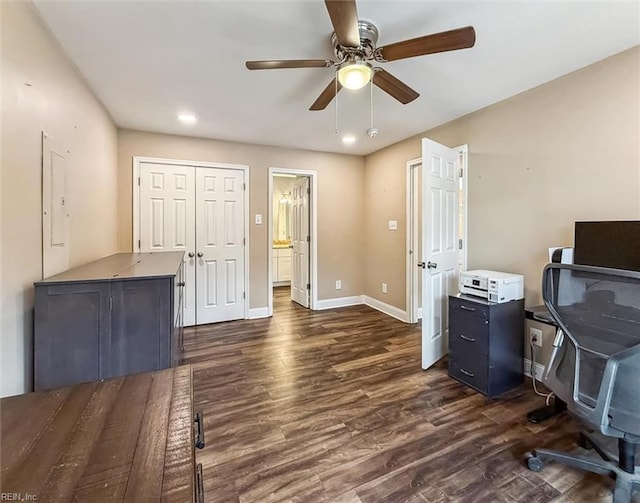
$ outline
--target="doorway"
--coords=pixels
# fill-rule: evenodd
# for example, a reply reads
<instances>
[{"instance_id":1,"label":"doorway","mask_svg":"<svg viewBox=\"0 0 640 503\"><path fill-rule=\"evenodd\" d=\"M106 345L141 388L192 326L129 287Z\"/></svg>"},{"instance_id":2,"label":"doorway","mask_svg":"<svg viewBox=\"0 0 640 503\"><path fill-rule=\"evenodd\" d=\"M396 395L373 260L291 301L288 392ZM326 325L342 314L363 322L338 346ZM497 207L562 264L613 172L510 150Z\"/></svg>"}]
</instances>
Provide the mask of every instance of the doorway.
<instances>
[{"instance_id":1,"label":"doorway","mask_svg":"<svg viewBox=\"0 0 640 503\"><path fill-rule=\"evenodd\" d=\"M406 199L407 203L406 212L407 223L406 240L406 323L417 323L422 317L422 274L418 264L424 262L422 250L422 157L406 162ZM453 149L457 152L458 172L458 224L457 228L458 246L458 270L462 271L467 269L467 243L468 187L468 145L463 145Z\"/></svg>"},{"instance_id":2,"label":"doorway","mask_svg":"<svg viewBox=\"0 0 640 503\"><path fill-rule=\"evenodd\" d=\"M268 269L269 294L268 315L273 316L274 298L278 298L275 305L281 306L294 302L302 307L315 309L317 294L317 231L316 206L317 198L316 171L279 168L270 168L268 185L269 209L268 228L269 226Z\"/></svg>"},{"instance_id":3,"label":"doorway","mask_svg":"<svg viewBox=\"0 0 640 503\"><path fill-rule=\"evenodd\" d=\"M135 157L133 169L133 250L139 252L161 252L180 251L184 253L184 326L197 325L248 318L248 247L247 236L248 200L246 193L248 178L248 166Z\"/></svg>"}]
</instances>

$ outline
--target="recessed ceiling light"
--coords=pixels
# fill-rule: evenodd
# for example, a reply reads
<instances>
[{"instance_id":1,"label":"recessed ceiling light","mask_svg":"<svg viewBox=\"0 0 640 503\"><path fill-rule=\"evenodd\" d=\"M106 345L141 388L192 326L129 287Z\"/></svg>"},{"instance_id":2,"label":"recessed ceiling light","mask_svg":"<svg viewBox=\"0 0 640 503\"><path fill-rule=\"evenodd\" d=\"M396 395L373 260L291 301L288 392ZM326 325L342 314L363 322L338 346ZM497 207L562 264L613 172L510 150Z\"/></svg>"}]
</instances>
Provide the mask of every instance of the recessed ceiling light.
<instances>
[{"instance_id":1,"label":"recessed ceiling light","mask_svg":"<svg viewBox=\"0 0 640 503\"><path fill-rule=\"evenodd\" d=\"M351 135L345 135L344 137L343 135L342 141L344 144L349 145L353 144L356 140L355 136Z\"/></svg>"},{"instance_id":2,"label":"recessed ceiling light","mask_svg":"<svg viewBox=\"0 0 640 503\"><path fill-rule=\"evenodd\" d=\"M191 114L179 114L177 119L186 124L192 124L196 122L197 120L195 116Z\"/></svg>"}]
</instances>

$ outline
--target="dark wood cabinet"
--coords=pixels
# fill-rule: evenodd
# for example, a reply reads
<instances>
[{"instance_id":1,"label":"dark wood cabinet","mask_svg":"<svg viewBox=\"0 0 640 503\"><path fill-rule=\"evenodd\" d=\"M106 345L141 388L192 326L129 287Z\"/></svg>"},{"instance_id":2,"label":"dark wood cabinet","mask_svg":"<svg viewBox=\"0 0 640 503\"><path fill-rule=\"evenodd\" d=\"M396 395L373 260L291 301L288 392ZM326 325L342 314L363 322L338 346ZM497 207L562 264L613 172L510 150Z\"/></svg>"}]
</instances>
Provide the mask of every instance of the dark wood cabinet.
<instances>
[{"instance_id":1,"label":"dark wood cabinet","mask_svg":"<svg viewBox=\"0 0 640 503\"><path fill-rule=\"evenodd\" d=\"M491 303L483 299L463 295L449 296L449 375L461 382L490 397L499 395L523 382L524 318L524 300L519 300L503 303Z\"/></svg>"},{"instance_id":2,"label":"dark wood cabinet","mask_svg":"<svg viewBox=\"0 0 640 503\"><path fill-rule=\"evenodd\" d=\"M35 283L34 384L36 390L46 389L112 377L167 368L179 364L182 332L182 252L162 253L126 253L116 254Z\"/></svg>"},{"instance_id":3,"label":"dark wood cabinet","mask_svg":"<svg viewBox=\"0 0 640 503\"><path fill-rule=\"evenodd\" d=\"M196 416L202 424L202 413L194 414L192 391L192 371L190 365L176 368L121 377L0 399L0 464L2 468L0 479L3 494L20 495L22 501L114 503L127 502L188 502L203 503L203 486L202 467L195 462L195 447L204 443L202 436L197 437Z\"/></svg>"}]
</instances>

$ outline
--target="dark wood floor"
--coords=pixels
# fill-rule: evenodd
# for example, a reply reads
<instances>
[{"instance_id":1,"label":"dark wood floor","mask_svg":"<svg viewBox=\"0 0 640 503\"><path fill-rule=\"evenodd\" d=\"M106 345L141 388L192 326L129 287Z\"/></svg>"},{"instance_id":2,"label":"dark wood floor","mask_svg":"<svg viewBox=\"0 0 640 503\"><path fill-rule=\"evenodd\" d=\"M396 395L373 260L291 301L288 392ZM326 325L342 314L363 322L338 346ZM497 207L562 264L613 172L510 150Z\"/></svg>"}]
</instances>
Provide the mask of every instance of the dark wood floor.
<instances>
[{"instance_id":1,"label":"dark wood floor","mask_svg":"<svg viewBox=\"0 0 640 503\"><path fill-rule=\"evenodd\" d=\"M575 471L560 465L550 465L538 474L526 470L521 455L536 446L574 450L577 425L567 414L534 426L525 420L525 412L542 404L526 384L499 400L489 400L447 377L445 361L426 371L420 369L420 327L405 324L362 305L314 313L289 302L287 289L276 289L273 318L223 323L186 331L186 362L194 366L194 405L205 413L206 448L196 454L204 468L206 502L322 501L336 503L403 502L575 502L610 501L612 484L605 478Z\"/></svg>"}]
</instances>

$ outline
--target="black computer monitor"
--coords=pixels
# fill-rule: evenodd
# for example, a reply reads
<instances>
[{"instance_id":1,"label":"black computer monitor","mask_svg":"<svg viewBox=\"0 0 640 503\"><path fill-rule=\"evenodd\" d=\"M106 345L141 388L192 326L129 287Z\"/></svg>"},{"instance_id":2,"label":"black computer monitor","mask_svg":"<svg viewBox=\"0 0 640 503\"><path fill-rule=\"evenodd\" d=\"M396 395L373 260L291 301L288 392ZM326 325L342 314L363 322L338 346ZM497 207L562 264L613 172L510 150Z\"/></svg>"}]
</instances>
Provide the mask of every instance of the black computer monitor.
<instances>
[{"instance_id":1,"label":"black computer monitor","mask_svg":"<svg viewBox=\"0 0 640 503\"><path fill-rule=\"evenodd\" d=\"M640 271L640 221L597 221L593 222L575 222L574 259L575 264L614 268L627 270Z\"/></svg>"}]
</instances>

